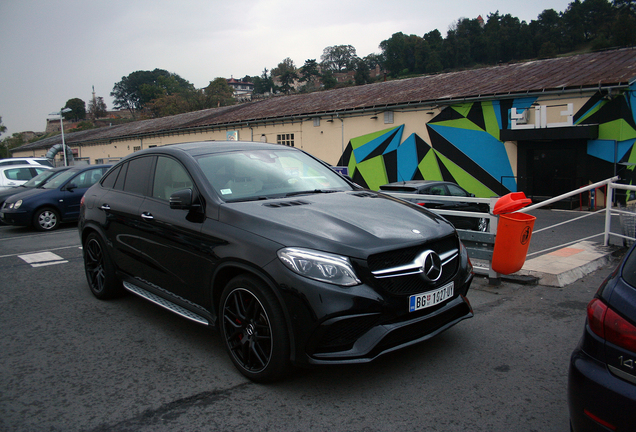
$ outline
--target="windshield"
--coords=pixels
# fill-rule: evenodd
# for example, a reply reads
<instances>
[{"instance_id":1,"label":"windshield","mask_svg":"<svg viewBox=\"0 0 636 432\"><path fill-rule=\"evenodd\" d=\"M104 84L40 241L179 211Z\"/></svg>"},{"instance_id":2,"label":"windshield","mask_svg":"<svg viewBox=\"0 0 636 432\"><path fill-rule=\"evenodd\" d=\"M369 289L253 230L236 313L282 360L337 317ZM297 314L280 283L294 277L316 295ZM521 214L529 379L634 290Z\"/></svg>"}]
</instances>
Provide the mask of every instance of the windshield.
<instances>
[{"instance_id":1,"label":"windshield","mask_svg":"<svg viewBox=\"0 0 636 432\"><path fill-rule=\"evenodd\" d=\"M198 162L210 183L218 194L226 201L240 201L281 197L309 193L321 193L349 190L353 189L342 177L326 166L301 151L285 150L248 150L208 155L198 158Z\"/></svg>"},{"instance_id":2,"label":"windshield","mask_svg":"<svg viewBox=\"0 0 636 432\"><path fill-rule=\"evenodd\" d=\"M57 175L64 171L56 171L48 170L39 174L28 181L21 186L31 188L37 187L45 183Z\"/></svg>"}]
</instances>

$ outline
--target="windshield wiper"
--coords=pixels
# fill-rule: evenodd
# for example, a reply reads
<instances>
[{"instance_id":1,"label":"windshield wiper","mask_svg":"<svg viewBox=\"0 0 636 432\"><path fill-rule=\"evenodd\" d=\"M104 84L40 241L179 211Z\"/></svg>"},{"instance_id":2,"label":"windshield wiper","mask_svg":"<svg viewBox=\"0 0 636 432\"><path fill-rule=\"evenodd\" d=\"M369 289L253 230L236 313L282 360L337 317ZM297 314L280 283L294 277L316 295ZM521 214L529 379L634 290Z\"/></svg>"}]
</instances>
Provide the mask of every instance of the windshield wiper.
<instances>
[{"instance_id":1,"label":"windshield wiper","mask_svg":"<svg viewBox=\"0 0 636 432\"><path fill-rule=\"evenodd\" d=\"M309 194L313 194L332 193L339 192L339 190L319 189L315 189L313 190L299 191L287 193L285 196L287 197L299 195Z\"/></svg>"}]
</instances>

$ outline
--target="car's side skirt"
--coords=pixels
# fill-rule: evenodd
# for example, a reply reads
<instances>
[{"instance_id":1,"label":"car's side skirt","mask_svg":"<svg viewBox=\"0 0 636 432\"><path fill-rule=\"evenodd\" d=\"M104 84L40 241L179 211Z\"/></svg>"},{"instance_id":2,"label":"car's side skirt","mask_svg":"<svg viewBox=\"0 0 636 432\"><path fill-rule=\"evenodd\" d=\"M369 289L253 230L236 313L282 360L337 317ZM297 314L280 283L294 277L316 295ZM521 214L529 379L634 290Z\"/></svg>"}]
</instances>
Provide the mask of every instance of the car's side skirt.
<instances>
[{"instance_id":1,"label":"car's side skirt","mask_svg":"<svg viewBox=\"0 0 636 432\"><path fill-rule=\"evenodd\" d=\"M123 281L123 285L125 289L149 301L183 317L201 324L209 325L209 321L204 317L178 305L166 299L148 291L127 281Z\"/></svg>"}]
</instances>

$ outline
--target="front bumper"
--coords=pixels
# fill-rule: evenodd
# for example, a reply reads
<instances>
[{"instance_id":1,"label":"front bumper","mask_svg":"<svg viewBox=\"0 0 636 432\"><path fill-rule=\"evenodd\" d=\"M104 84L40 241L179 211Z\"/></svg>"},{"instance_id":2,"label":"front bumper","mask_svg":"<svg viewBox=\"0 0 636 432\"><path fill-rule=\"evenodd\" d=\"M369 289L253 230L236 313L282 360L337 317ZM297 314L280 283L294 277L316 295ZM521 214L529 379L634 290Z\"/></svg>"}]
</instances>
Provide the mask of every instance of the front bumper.
<instances>
[{"instance_id":1,"label":"front bumper","mask_svg":"<svg viewBox=\"0 0 636 432\"><path fill-rule=\"evenodd\" d=\"M31 223L31 213L26 211L4 211L4 210L0 212L0 219L3 223L11 225L24 226L29 226Z\"/></svg>"},{"instance_id":2,"label":"front bumper","mask_svg":"<svg viewBox=\"0 0 636 432\"><path fill-rule=\"evenodd\" d=\"M326 284L298 276L275 260L267 270L279 283L280 293L288 311L292 343L292 361L297 364L340 364L369 362L382 355L429 339L463 320L473 316L473 310L466 296L473 278L469 265L462 265L452 279L455 289L452 297L434 306L409 313L409 295L401 295L384 291L367 283L347 288Z\"/></svg>"}]
</instances>

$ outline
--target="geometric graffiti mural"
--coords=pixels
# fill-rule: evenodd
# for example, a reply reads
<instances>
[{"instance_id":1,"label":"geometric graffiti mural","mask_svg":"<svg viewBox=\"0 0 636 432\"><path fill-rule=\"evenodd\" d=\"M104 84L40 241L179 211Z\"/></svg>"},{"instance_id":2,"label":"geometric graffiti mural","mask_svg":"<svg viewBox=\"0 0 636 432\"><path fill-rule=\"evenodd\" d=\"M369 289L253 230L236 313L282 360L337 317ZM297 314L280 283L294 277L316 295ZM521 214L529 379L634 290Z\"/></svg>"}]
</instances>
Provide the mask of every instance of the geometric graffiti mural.
<instances>
[{"instance_id":1,"label":"geometric graffiti mural","mask_svg":"<svg viewBox=\"0 0 636 432\"><path fill-rule=\"evenodd\" d=\"M403 139L404 125L398 126L357 137L350 140L337 165L349 167L349 174L358 184L376 191L381 185L391 182L414 180L442 180L455 182L478 197L489 197L517 191L517 187L512 164L517 162L508 153L505 145L499 138L501 129L510 129L509 111L514 107L519 112L529 108L538 98L522 98L511 100L468 103L447 107L425 125L431 142L426 142L415 133ZM599 139L588 140L587 153L589 157L600 159L599 163L614 163L615 159L629 170L624 176L631 184L636 184L634 168L636 164L636 82L629 91L611 98L604 98L599 94L592 97L574 116L574 125L599 124Z\"/></svg>"}]
</instances>

